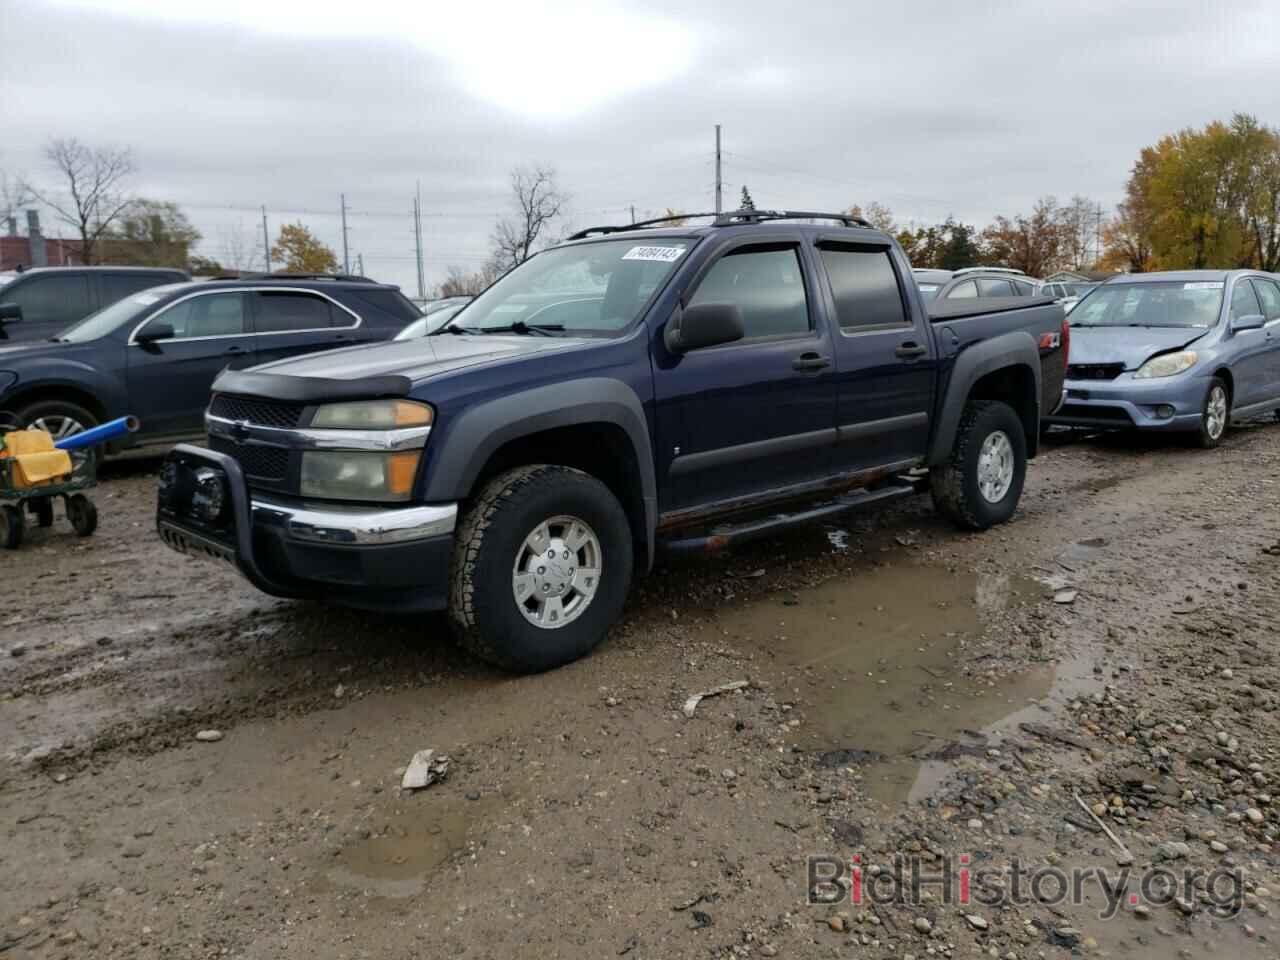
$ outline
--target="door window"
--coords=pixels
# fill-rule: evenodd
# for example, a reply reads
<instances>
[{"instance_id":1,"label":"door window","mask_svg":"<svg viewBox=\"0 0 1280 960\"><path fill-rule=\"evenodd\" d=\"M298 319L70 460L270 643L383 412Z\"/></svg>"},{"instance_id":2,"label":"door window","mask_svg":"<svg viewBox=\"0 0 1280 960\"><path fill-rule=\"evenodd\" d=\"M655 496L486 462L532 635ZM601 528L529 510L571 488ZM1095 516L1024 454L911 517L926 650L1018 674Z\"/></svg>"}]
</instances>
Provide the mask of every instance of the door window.
<instances>
[{"instance_id":1,"label":"door window","mask_svg":"<svg viewBox=\"0 0 1280 960\"><path fill-rule=\"evenodd\" d=\"M146 329L158 324L168 324L173 326L173 340L237 335L245 333L244 304L243 295L237 292L196 296L179 302L149 320Z\"/></svg>"},{"instance_id":2,"label":"door window","mask_svg":"<svg viewBox=\"0 0 1280 960\"><path fill-rule=\"evenodd\" d=\"M85 317L92 310L87 279L84 275L79 273L64 275L51 274L32 277L3 294L1 298L4 302L15 303L23 309L23 322L72 323Z\"/></svg>"},{"instance_id":3,"label":"door window","mask_svg":"<svg viewBox=\"0 0 1280 960\"><path fill-rule=\"evenodd\" d=\"M976 283L970 279L958 285L947 295L947 299L963 299L978 298L978 293Z\"/></svg>"},{"instance_id":4,"label":"door window","mask_svg":"<svg viewBox=\"0 0 1280 960\"><path fill-rule=\"evenodd\" d=\"M1252 287L1248 282L1238 281L1233 288L1230 306L1230 318L1234 320L1248 315L1261 315L1262 311Z\"/></svg>"},{"instance_id":5,"label":"door window","mask_svg":"<svg viewBox=\"0 0 1280 960\"><path fill-rule=\"evenodd\" d=\"M335 326L344 327L354 325L354 320L350 314L334 308L328 300L316 295L292 291L262 291L255 294L255 328L257 333L297 332L320 330Z\"/></svg>"},{"instance_id":6,"label":"door window","mask_svg":"<svg viewBox=\"0 0 1280 960\"><path fill-rule=\"evenodd\" d=\"M741 309L746 339L802 334L811 330L807 300L797 249L793 246L744 247L726 254L711 267L688 302L689 306L705 303L735 303Z\"/></svg>"},{"instance_id":7,"label":"door window","mask_svg":"<svg viewBox=\"0 0 1280 960\"><path fill-rule=\"evenodd\" d=\"M1007 297L1015 295L1008 280L984 278L977 280L979 297Z\"/></svg>"},{"instance_id":8,"label":"door window","mask_svg":"<svg viewBox=\"0 0 1280 960\"><path fill-rule=\"evenodd\" d=\"M1011 282L1016 296L1025 296L1029 297L1034 295L1035 289L1032 284L1016 280Z\"/></svg>"},{"instance_id":9,"label":"door window","mask_svg":"<svg viewBox=\"0 0 1280 960\"><path fill-rule=\"evenodd\" d=\"M910 320L904 308L901 289L887 249L824 244L819 250L831 288L840 327L846 331L874 328L910 326Z\"/></svg>"},{"instance_id":10,"label":"door window","mask_svg":"<svg viewBox=\"0 0 1280 960\"><path fill-rule=\"evenodd\" d=\"M1256 293L1261 303L1263 315L1268 322L1280 319L1280 286L1274 282L1254 277L1252 281Z\"/></svg>"},{"instance_id":11,"label":"door window","mask_svg":"<svg viewBox=\"0 0 1280 960\"><path fill-rule=\"evenodd\" d=\"M136 274L104 273L99 275L100 286L103 304L108 305L136 292L158 285L162 282L166 282L168 278L158 277L154 275Z\"/></svg>"}]
</instances>

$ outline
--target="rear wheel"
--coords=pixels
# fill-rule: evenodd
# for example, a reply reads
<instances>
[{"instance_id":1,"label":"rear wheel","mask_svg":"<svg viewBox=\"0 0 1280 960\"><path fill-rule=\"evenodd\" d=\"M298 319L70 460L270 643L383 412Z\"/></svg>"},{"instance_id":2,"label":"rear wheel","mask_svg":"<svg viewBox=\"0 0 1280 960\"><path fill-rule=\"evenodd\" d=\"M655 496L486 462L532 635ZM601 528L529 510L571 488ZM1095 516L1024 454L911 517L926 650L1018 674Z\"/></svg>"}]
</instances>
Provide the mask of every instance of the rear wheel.
<instances>
[{"instance_id":1,"label":"rear wheel","mask_svg":"<svg viewBox=\"0 0 1280 960\"><path fill-rule=\"evenodd\" d=\"M93 534L97 527L98 519L96 508L92 501L83 494L72 494L66 498L65 506L68 519L77 535L83 537L87 537Z\"/></svg>"},{"instance_id":2,"label":"rear wheel","mask_svg":"<svg viewBox=\"0 0 1280 960\"><path fill-rule=\"evenodd\" d=\"M10 504L2 504L0 508L0 548L11 549L16 549L21 545L25 531L25 524L22 512L17 506Z\"/></svg>"},{"instance_id":3,"label":"rear wheel","mask_svg":"<svg viewBox=\"0 0 1280 960\"><path fill-rule=\"evenodd\" d=\"M979 400L969 402L961 419L951 457L945 463L931 470L931 490L936 509L962 528L978 530L1007 521L1014 513L1020 498L1026 471L1026 439L1021 421L1013 409L999 401Z\"/></svg>"},{"instance_id":4,"label":"rear wheel","mask_svg":"<svg viewBox=\"0 0 1280 960\"><path fill-rule=\"evenodd\" d=\"M1214 448L1219 445L1228 427L1230 416L1230 397L1225 384L1221 378L1214 377L1210 381L1203 405L1198 438L1199 446L1206 449Z\"/></svg>"},{"instance_id":5,"label":"rear wheel","mask_svg":"<svg viewBox=\"0 0 1280 960\"><path fill-rule=\"evenodd\" d=\"M620 503L603 483L586 473L563 466L537 465L509 470L486 485L460 523L451 573L449 612L461 643L481 658L505 669L527 673L549 669L582 657L599 644L620 613L630 585L633 558L630 526Z\"/></svg>"}]
</instances>

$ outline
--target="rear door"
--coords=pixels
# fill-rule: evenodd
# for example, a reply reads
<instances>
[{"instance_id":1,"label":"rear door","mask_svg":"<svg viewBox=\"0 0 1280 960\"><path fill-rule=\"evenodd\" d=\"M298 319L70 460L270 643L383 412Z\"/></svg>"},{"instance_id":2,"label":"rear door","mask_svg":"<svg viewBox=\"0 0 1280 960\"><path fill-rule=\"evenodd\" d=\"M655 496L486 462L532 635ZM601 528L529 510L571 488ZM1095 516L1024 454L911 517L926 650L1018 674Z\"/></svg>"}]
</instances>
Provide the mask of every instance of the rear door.
<instances>
[{"instance_id":1,"label":"rear door","mask_svg":"<svg viewBox=\"0 0 1280 960\"><path fill-rule=\"evenodd\" d=\"M835 347L838 386L836 468L842 472L863 471L892 464L899 465L926 455L929 437L929 421L936 364L928 320L909 293L910 276L889 245L822 240L817 249L824 269L829 310L838 322Z\"/></svg>"},{"instance_id":2,"label":"rear door","mask_svg":"<svg viewBox=\"0 0 1280 960\"><path fill-rule=\"evenodd\" d=\"M1269 399L1268 366L1270 360L1268 348L1269 329L1264 328L1238 331L1233 334L1231 340L1234 350L1234 358L1231 365L1234 384L1233 408L1238 408ZM1229 320L1263 313L1253 287L1245 277L1236 278L1230 294Z\"/></svg>"},{"instance_id":3,"label":"rear door","mask_svg":"<svg viewBox=\"0 0 1280 960\"><path fill-rule=\"evenodd\" d=\"M211 383L224 368L244 368L254 363L253 338L249 330L245 294L231 290L193 294L153 314L129 339L127 373L130 412L141 420L140 433L148 441L203 433L203 413L209 401ZM174 337L152 342L138 342L138 334L161 323L173 327Z\"/></svg>"},{"instance_id":4,"label":"rear door","mask_svg":"<svg viewBox=\"0 0 1280 960\"><path fill-rule=\"evenodd\" d=\"M257 363L264 363L296 355L351 345L366 338L361 328L361 318L353 311L316 291L290 288L286 289L257 289L247 294L252 304L252 316Z\"/></svg>"},{"instance_id":5,"label":"rear door","mask_svg":"<svg viewBox=\"0 0 1280 960\"><path fill-rule=\"evenodd\" d=\"M5 329L10 339L23 341L48 339L96 310L88 275L83 271L71 269L58 269L22 277L0 290L0 302L17 304L22 310L22 319L19 323L7 324Z\"/></svg>"},{"instance_id":6,"label":"rear door","mask_svg":"<svg viewBox=\"0 0 1280 960\"><path fill-rule=\"evenodd\" d=\"M783 496L798 485L819 480L829 472L834 438L835 396L831 333L822 318L815 273L796 232L772 231L725 245L693 281L684 304L731 303L741 308L746 336L740 341L671 356L655 338L655 390L657 398L658 474L664 481L663 512L702 507L724 507L772 494Z\"/></svg>"}]
</instances>

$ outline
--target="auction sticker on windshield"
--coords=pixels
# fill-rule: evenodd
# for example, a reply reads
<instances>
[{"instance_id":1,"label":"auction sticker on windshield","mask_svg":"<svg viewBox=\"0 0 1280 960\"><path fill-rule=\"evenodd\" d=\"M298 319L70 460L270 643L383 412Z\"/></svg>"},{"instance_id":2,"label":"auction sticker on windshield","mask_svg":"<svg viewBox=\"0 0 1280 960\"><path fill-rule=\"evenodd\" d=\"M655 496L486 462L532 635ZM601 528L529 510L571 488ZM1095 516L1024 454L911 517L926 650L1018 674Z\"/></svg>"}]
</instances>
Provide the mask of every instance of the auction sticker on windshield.
<instances>
[{"instance_id":1,"label":"auction sticker on windshield","mask_svg":"<svg viewBox=\"0 0 1280 960\"><path fill-rule=\"evenodd\" d=\"M620 259L625 260L653 261L670 263L680 258L686 248L682 245L653 245L649 246L634 246Z\"/></svg>"},{"instance_id":2,"label":"auction sticker on windshield","mask_svg":"<svg viewBox=\"0 0 1280 960\"><path fill-rule=\"evenodd\" d=\"M1199 281L1195 282L1185 282L1183 288L1185 290L1219 290L1223 288L1225 282L1219 281Z\"/></svg>"}]
</instances>

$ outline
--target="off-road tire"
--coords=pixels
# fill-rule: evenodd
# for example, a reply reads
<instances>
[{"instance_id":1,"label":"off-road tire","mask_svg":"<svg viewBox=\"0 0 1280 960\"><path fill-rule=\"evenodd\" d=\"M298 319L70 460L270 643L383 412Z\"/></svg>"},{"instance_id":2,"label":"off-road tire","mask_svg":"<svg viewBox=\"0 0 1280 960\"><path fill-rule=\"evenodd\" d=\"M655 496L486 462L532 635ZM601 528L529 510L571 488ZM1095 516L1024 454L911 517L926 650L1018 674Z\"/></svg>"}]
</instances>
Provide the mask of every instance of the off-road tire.
<instances>
[{"instance_id":1,"label":"off-road tire","mask_svg":"<svg viewBox=\"0 0 1280 960\"><path fill-rule=\"evenodd\" d=\"M1203 449L1213 449L1219 445L1230 428L1232 399L1230 391L1223 380L1219 377L1213 377L1209 382L1202 405L1201 416L1195 436L1196 445ZM1220 432L1216 438L1211 435L1208 428L1208 405L1215 388L1220 388L1225 395L1226 401L1225 421Z\"/></svg>"},{"instance_id":2,"label":"off-road tire","mask_svg":"<svg viewBox=\"0 0 1280 960\"><path fill-rule=\"evenodd\" d=\"M461 645L483 660L512 672L531 673L553 668L583 657L600 643L621 612L630 586L633 563L632 537L627 517L616 497L601 481L582 471L559 465L533 465L516 468L489 481L470 505L458 526L450 574L449 616ZM599 538L601 558L600 582L589 604L576 619L557 628L545 629L530 623L518 607L512 589L512 570L521 543L539 522L560 515L576 516L589 524Z\"/></svg>"},{"instance_id":3,"label":"off-road tire","mask_svg":"<svg viewBox=\"0 0 1280 960\"><path fill-rule=\"evenodd\" d=\"M2 504L0 508L0 548L9 549L18 549L21 545L25 531L25 522L22 512L17 506L10 504Z\"/></svg>"},{"instance_id":4,"label":"off-road tire","mask_svg":"<svg viewBox=\"0 0 1280 960\"><path fill-rule=\"evenodd\" d=\"M1016 510L1025 480L1027 458L1024 426L1015 411L1002 401L974 400L968 403L962 415L951 456L946 462L932 469L930 476L932 498L936 509L962 529L982 530L1010 519ZM978 489L978 460L985 438L997 431L1003 431L1009 439L1014 455L1013 481L1002 499L991 504Z\"/></svg>"}]
</instances>

